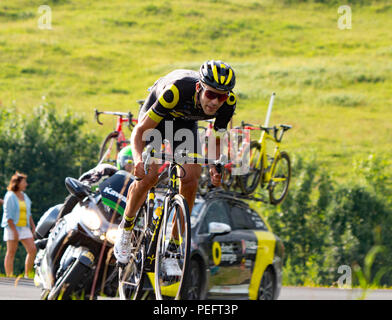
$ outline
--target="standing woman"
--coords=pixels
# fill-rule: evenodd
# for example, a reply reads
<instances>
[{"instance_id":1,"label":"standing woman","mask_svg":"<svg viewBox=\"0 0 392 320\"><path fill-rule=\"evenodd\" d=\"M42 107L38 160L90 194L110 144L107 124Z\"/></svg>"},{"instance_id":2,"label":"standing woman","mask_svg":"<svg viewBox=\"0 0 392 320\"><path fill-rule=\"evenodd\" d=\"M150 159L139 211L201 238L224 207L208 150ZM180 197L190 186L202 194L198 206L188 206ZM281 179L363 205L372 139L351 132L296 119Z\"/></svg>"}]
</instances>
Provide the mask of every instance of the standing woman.
<instances>
[{"instance_id":1,"label":"standing woman","mask_svg":"<svg viewBox=\"0 0 392 320\"><path fill-rule=\"evenodd\" d=\"M1 226L4 227L4 239L7 243L7 250L4 262L5 270L7 276L12 276L13 274L14 260L18 245L20 240L28 253L25 260L25 277L28 277L28 273L33 267L35 257L37 252L34 241L33 236L35 232L35 225L31 215L31 200L24 192L27 186L27 175L16 172L12 177L7 188L8 191L4 198L4 203L3 207L4 211Z\"/></svg>"}]
</instances>

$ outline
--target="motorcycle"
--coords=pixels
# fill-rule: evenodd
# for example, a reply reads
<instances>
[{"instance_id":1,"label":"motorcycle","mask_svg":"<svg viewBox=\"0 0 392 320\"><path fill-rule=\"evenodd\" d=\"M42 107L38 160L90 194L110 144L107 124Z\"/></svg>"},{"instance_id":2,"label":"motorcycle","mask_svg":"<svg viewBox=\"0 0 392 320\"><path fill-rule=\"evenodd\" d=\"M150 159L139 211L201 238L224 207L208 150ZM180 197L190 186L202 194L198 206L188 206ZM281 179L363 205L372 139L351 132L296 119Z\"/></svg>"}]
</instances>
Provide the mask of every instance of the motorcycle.
<instances>
[{"instance_id":1,"label":"motorcycle","mask_svg":"<svg viewBox=\"0 0 392 320\"><path fill-rule=\"evenodd\" d=\"M127 192L130 184L133 180L131 175L124 171L118 171L113 167L116 172L99 185L99 189L95 190L86 181L97 180L97 176L82 176L79 180L69 177L65 179L65 185L70 194L64 204L52 207L42 216L36 227L36 235L38 239L35 242L38 250L35 262L35 285L42 288L41 300L65 299L96 299L99 292L111 297L116 296L118 285L118 271L113 253L113 247L116 238L118 226L122 219L121 214L125 210Z\"/></svg>"}]
</instances>

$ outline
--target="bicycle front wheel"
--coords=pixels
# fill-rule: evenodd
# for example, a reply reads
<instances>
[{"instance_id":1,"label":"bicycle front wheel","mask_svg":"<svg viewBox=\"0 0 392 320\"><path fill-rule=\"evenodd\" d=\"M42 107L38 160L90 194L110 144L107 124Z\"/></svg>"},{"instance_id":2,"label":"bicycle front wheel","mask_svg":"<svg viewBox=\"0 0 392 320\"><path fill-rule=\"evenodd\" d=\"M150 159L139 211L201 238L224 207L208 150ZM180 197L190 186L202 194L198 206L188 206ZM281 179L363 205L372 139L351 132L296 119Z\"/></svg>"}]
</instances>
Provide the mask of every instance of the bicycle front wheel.
<instances>
[{"instance_id":1,"label":"bicycle front wheel","mask_svg":"<svg viewBox=\"0 0 392 320\"><path fill-rule=\"evenodd\" d=\"M289 155L285 152L281 152L279 156L276 161L273 173L268 187L270 199L270 203L276 205L281 203L284 199L287 194L289 186L291 175L291 167Z\"/></svg>"},{"instance_id":2,"label":"bicycle front wheel","mask_svg":"<svg viewBox=\"0 0 392 320\"><path fill-rule=\"evenodd\" d=\"M188 271L191 238L190 231L190 220L189 209L186 200L178 194L171 198L167 197L165 201L163 221L157 241L155 268L155 294L157 300L169 299L178 300L186 296L184 293L184 279Z\"/></svg>"},{"instance_id":3,"label":"bicycle front wheel","mask_svg":"<svg viewBox=\"0 0 392 320\"><path fill-rule=\"evenodd\" d=\"M137 300L141 298L142 294L145 275L144 266L145 266L146 248L145 241L146 243L146 209L144 204L137 213L134 228L132 232L131 245L133 247L132 254L128 263L124 266L120 266L119 271L119 294L121 300Z\"/></svg>"}]
</instances>

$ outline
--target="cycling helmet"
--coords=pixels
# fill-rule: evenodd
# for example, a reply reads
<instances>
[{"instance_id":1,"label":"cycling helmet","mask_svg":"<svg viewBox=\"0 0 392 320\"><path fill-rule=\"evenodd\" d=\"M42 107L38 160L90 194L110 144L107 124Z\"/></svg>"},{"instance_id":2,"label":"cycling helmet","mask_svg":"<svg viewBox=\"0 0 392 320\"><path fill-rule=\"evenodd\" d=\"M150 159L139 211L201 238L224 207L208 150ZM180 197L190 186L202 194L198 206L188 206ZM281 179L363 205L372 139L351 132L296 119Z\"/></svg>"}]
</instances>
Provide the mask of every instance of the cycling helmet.
<instances>
[{"instance_id":1,"label":"cycling helmet","mask_svg":"<svg viewBox=\"0 0 392 320\"><path fill-rule=\"evenodd\" d=\"M218 61L210 60L202 64L199 71L201 81L215 89L225 91L229 91L233 89L235 85L235 74L233 69L228 64L223 62L219 60Z\"/></svg>"},{"instance_id":2,"label":"cycling helmet","mask_svg":"<svg viewBox=\"0 0 392 320\"><path fill-rule=\"evenodd\" d=\"M125 170L125 165L129 163L133 163L133 159L131 146L125 146L119 153L117 159L117 168L120 170Z\"/></svg>"}]
</instances>

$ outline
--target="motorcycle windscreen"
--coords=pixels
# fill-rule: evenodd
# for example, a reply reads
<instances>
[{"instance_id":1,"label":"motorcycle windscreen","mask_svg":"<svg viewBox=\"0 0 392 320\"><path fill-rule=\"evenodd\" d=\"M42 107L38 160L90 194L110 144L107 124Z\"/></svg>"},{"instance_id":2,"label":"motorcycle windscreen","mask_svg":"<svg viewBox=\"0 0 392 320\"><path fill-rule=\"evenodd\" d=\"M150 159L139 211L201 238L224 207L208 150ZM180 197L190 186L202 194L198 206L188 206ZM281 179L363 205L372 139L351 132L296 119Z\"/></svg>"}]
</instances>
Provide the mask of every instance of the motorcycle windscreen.
<instances>
[{"instance_id":1,"label":"motorcycle windscreen","mask_svg":"<svg viewBox=\"0 0 392 320\"><path fill-rule=\"evenodd\" d=\"M128 190L130 185L133 181L134 177L126 171L120 170L109 178L102 182L99 186L99 190L102 197L102 201L103 203L119 213L120 215L124 214L126 203Z\"/></svg>"},{"instance_id":2,"label":"motorcycle windscreen","mask_svg":"<svg viewBox=\"0 0 392 320\"><path fill-rule=\"evenodd\" d=\"M37 224L36 229L36 234L38 239L42 239L47 237L50 230L54 225L57 219L60 210L63 205L64 204L59 204L57 205L52 207L47 210L41 217Z\"/></svg>"}]
</instances>

